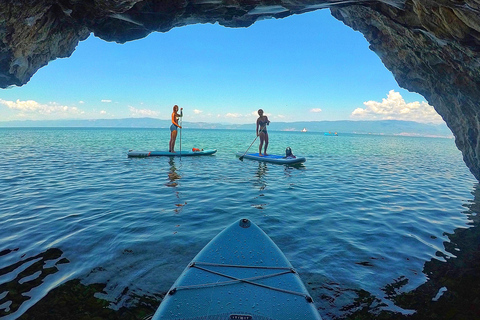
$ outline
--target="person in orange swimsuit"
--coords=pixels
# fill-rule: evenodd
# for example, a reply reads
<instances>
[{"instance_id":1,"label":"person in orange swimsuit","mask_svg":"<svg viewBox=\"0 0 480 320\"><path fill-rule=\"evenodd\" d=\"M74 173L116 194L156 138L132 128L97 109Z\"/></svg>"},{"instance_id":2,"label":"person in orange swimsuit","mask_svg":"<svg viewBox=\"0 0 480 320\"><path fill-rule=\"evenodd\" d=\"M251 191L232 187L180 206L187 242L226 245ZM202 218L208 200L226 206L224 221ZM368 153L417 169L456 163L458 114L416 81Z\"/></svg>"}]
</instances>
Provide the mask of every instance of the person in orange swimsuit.
<instances>
[{"instance_id":1,"label":"person in orange swimsuit","mask_svg":"<svg viewBox=\"0 0 480 320\"><path fill-rule=\"evenodd\" d=\"M170 126L171 136L169 144L169 152L175 152L174 149L176 139L177 135L177 130L178 128L182 128L178 123L178 121L179 117L183 117L183 108L180 108L180 114L177 113L179 109L178 105L174 105L172 115L171 114L172 125Z\"/></svg>"}]
</instances>

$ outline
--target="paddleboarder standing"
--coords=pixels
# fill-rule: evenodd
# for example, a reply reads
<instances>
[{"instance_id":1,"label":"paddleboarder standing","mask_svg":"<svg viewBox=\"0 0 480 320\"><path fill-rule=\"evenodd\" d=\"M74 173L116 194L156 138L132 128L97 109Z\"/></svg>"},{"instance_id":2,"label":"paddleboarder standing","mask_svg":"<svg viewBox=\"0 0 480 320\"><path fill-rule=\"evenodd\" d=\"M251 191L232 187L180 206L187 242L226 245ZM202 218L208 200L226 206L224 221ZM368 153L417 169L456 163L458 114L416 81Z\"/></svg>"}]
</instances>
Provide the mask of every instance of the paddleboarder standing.
<instances>
[{"instance_id":1,"label":"paddleboarder standing","mask_svg":"<svg viewBox=\"0 0 480 320\"><path fill-rule=\"evenodd\" d=\"M258 112L259 118L257 119L256 126L256 132L258 137L260 137L259 154L259 156L267 156L268 138L268 134L266 126L270 124L270 122L262 109L259 109ZM262 155L262 148L264 145L264 152Z\"/></svg>"},{"instance_id":2,"label":"paddleboarder standing","mask_svg":"<svg viewBox=\"0 0 480 320\"><path fill-rule=\"evenodd\" d=\"M178 128L182 128L178 123L178 119L183 116L183 108L180 108L180 114L177 113L179 109L178 105L174 105L173 110L171 117L172 124L170 125L171 136L169 144L169 152L174 152L175 143L177 135L177 130Z\"/></svg>"}]
</instances>

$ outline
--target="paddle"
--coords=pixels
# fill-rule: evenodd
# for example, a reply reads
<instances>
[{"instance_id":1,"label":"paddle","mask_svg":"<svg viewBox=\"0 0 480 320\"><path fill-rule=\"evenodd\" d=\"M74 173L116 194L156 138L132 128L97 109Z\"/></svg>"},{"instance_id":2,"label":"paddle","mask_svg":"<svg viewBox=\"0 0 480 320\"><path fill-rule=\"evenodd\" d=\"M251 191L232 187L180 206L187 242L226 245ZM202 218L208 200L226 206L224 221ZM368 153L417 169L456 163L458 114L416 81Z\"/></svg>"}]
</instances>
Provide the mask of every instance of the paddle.
<instances>
[{"instance_id":1,"label":"paddle","mask_svg":"<svg viewBox=\"0 0 480 320\"><path fill-rule=\"evenodd\" d=\"M181 154L182 156L181 152L182 148L181 149L182 143L182 126L183 112L183 108L179 109L181 110L180 125L180 161L181 159Z\"/></svg>"},{"instance_id":2,"label":"paddle","mask_svg":"<svg viewBox=\"0 0 480 320\"><path fill-rule=\"evenodd\" d=\"M243 159L245 155L253 144L254 144L259 135L258 134L252 143L247 149L243 155L239 157L239 160L243 161ZM260 132L265 128L266 124L260 128L259 132Z\"/></svg>"}]
</instances>

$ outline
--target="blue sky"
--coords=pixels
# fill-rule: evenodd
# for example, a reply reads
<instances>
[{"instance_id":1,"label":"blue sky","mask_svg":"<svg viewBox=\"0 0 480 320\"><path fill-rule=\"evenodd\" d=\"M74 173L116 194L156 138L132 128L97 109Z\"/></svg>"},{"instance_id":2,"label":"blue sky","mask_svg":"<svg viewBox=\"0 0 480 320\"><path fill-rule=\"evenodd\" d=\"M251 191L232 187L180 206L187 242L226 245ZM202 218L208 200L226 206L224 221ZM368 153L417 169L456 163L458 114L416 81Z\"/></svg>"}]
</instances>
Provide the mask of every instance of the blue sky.
<instances>
[{"instance_id":1,"label":"blue sky","mask_svg":"<svg viewBox=\"0 0 480 320\"><path fill-rule=\"evenodd\" d=\"M25 86L0 90L0 120L85 119L140 117L145 116L169 120L174 103L184 108L184 121L231 123L250 123L256 120L256 110L262 108L272 121L356 120L395 119L440 123L441 119L421 95L401 89L390 72L386 69L377 55L370 50L362 34L351 29L332 17L329 10L319 10L314 12L280 19L271 19L259 21L249 28L228 28L211 24L187 26L173 29L167 33L154 33L145 38L124 44L108 43L93 36L80 43L70 58L54 60L38 71Z\"/></svg>"}]
</instances>

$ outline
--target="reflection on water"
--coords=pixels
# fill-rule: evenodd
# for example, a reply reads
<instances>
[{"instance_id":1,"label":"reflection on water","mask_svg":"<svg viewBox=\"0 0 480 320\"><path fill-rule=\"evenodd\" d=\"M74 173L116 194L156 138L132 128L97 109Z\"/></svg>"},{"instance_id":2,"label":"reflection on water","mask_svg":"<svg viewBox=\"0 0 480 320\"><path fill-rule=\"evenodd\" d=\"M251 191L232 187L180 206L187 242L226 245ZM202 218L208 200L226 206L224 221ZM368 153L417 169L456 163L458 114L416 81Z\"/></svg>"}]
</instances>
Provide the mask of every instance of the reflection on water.
<instances>
[{"instance_id":1,"label":"reflection on water","mask_svg":"<svg viewBox=\"0 0 480 320\"><path fill-rule=\"evenodd\" d=\"M177 173L177 168L175 164L175 160L174 157L169 157L169 162L168 160L169 168L168 177L168 181L165 185L168 187L172 187L174 188L178 186L178 182L176 181L181 178L180 174ZM176 202L174 211L177 215L178 214L182 212L183 208L187 203L188 202L185 202L181 203L177 203ZM175 192L176 198L180 199L180 196L178 191ZM178 232L174 232L175 235Z\"/></svg>"},{"instance_id":2,"label":"reflection on water","mask_svg":"<svg viewBox=\"0 0 480 320\"><path fill-rule=\"evenodd\" d=\"M335 283L313 283L312 293L315 297L315 286L329 286L340 295L348 291L356 295L352 302L342 309L343 315L330 315L327 308L320 311L324 319L410 319L414 320L447 319L480 319L480 227L480 187L477 185L474 191L474 201L465 205L467 209L464 213L470 221L470 227L456 229L453 234L448 234L449 242L444 242L445 250L452 255L448 255L438 252L438 259L433 259L425 263L423 271L429 280L411 292L402 292L402 288L410 281L405 277L400 277L382 289L386 298L396 304L386 309L385 299L381 299L364 290L359 290L335 288ZM164 294L149 296L136 297L137 304L128 308L123 307L118 310L107 309L109 302L93 296L96 292L101 293L106 284L81 285L78 280L72 280L49 292L47 296L22 315L21 319L64 319L67 313L69 319L97 318L106 319L143 319L154 312ZM13 265L0 270L0 277L11 277L12 279L0 285L1 304L0 316L4 316L16 311L25 300L30 298L25 294L38 285L47 275L57 272L57 265L68 262L66 258L61 258L62 252L57 249L50 249L43 253L23 260ZM265 164L259 168L259 176L267 172ZM9 255L14 250L4 250L0 255ZM324 300L328 297L317 296L316 301ZM398 310L393 311L396 305Z\"/></svg>"},{"instance_id":3,"label":"reflection on water","mask_svg":"<svg viewBox=\"0 0 480 320\"><path fill-rule=\"evenodd\" d=\"M57 273L59 271L58 266L69 262L66 258L62 258L63 251L55 248L51 248L44 252L34 256L23 259L13 264L0 269L0 317L4 317L16 312L22 305L26 301L31 299L30 292L36 288L41 286L47 276ZM4 257L8 260L8 255L14 253L18 249L0 251L0 257Z\"/></svg>"},{"instance_id":4,"label":"reflection on water","mask_svg":"<svg viewBox=\"0 0 480 320\"><path fill-rule=\"evenodd\" d=\"M261 210L266 209L267 204L265 199L262 198L266 195L262 192L267 189L268 185L267 181L268 181L269 166L273 167L273 173L277 169L282 167L286 178L291 177L294 170L305 169L304 164L286 165L273 164L265 162L259 162L252 181L254 188L259 190L261 193L255 198L255 203L251 204L251 206L257 209ZM290 183L290 187L292 187L292 183Z\"/></svg>"},{"instance_id":5,"label":"reflection on water","mask_svg":"<svg viewBox=\"0 0 480 320\"><path fill-rule=\"evenodd\" d=\"M303 163L299 164L289 165L285 165L271 164L264 162L258 162L258 168L255 173L255 179L253 179L254 187L259 189L260 191L264 190L267 186L267 175L269 170L269 166L273 166L276 168L283 167L284 169L285 176L289 177L292 176L292 171L305 169L305 165Z\"/></svg>"},{"instance_id":6,"label":"reflection on water","mask_svg":"<svg viewBox=\"0 0 480 320\"><path fill-rule=\"evenodd\" d=\"M258 167L255 174L254 186L260 190L264 190L267 187L266 176L268 172L268 167L267 163L263 162L259 162Z\"/></svg>"},{"instance_id":7,"label":"reflection on water","mask_svg":"<svg viewBox=\"0 0 480 320\"><path fill-rule=\"evenodd\" d=\"M441 252L437 252L437 259L432 259L425 263L423 271L428 280L413 291L407 292L401 292L402 288L408 283L408 279L404 277L397 279L383 289L388 299L394 302L396 306L403 308L402 312L395 312L382 310L386 305L378 298L365 291L356 291L357 297L354 302L344 309L348 315L337 319L410 319L414 320L453 319L480 319L480 186L477 184L473 192L474 200L464 206L468 209L463 213L468 217L470 228L457 228L453 234L447 234L450 241L444 243L445 250L452 255L447 255Z\"/></svg>"},{"instance_id":8,"label":"reflection on water","mask_svg":"<svg viewBox=\"0 0 480 320\"><path fill-rule=\"evenodd\" d=\"M306 167L304 163L300 163L298 164L294 164L284 165L284 171L286 176L291 176L293 171L296 170L304 170Z\"/></svg>"},{"instance_id":9,"label":"reflection on water","mask_svg":"<svg viewBox=\"0 0 480 320\"><path fill-rule=\"evenodd\" d=\"M168 173L168 180L169 180L165 185L168 187L176 187L178 186L177 179L178 181L181 177L177 172L177 167L176 169L174 157L170 157L169 159L169 163L170 169Z\"/></svg>"},{"instance_id":10,"label":"reflection on water","mask_svg":"<svg viewBox=\"0 0 480 320\"><path fill-rule=\"evenodd\" d=\"M268 172L268 164L264 162L259 162L258 164L258 168L255 172L254 179L252 179L253 185L255 189L259 189L261 193L253 199L256 201L250 205L253 207L262 210L266 208L267 204L268 203L265 203L264 195L263 191L267 188L267 179L266 179Z\"/></svg>"}]
</instances>

